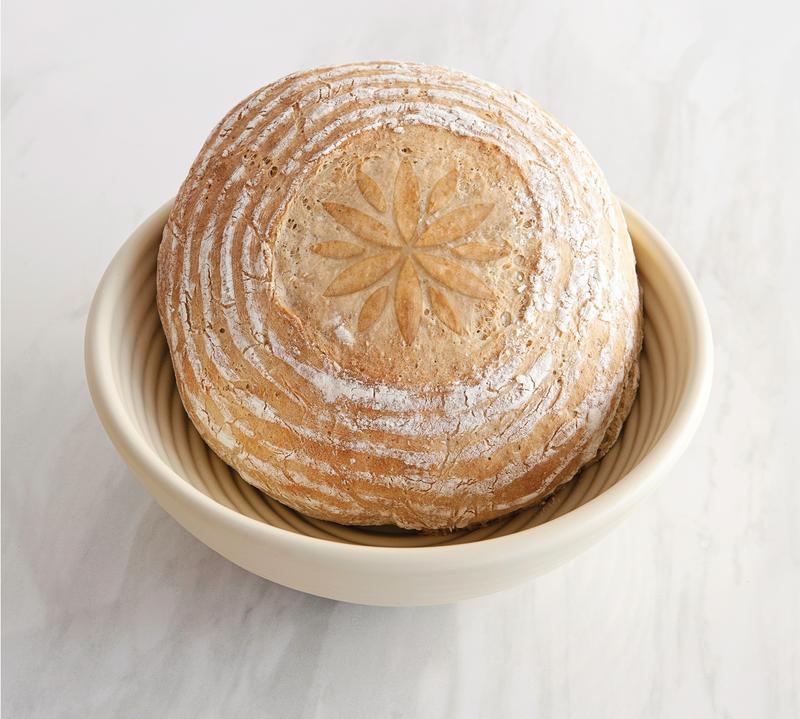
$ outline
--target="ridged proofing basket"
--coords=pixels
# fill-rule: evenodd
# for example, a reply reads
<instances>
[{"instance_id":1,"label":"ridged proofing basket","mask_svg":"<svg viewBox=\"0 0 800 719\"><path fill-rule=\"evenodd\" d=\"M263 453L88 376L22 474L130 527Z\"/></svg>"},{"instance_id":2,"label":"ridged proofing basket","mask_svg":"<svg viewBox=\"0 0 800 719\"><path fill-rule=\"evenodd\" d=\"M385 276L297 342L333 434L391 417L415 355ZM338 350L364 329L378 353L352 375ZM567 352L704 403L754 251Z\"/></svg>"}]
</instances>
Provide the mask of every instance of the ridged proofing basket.
<instances>
[{"instance_id":1,"label":"ridged proofing basket","mask_svg":"<svg viewBox=\"0 0 800 719\"><path fill-rule=\"evenodd\" d=\"M155 500L194 536L231 561L259 576L312 594L350 602L381 605L411 605L443 603L496 592L564 564L610 531L654 488L685 449L699 423L709 395L713 363L711 332L703 302L689 273L663 237L633 209L623 203L644 294L645 323L639 394L618 442L602 461L590 467L542 504L476 529L437 535L424 535L392 528L349 527L310 518L281 505L244 482L204 444L182 407L156 305L156 256L161 235L172 201L158 209L132 234L112 260L97 289L86 324L85 359L88 384L98 415L119 452Z\"/></svg>"}]
</instances>

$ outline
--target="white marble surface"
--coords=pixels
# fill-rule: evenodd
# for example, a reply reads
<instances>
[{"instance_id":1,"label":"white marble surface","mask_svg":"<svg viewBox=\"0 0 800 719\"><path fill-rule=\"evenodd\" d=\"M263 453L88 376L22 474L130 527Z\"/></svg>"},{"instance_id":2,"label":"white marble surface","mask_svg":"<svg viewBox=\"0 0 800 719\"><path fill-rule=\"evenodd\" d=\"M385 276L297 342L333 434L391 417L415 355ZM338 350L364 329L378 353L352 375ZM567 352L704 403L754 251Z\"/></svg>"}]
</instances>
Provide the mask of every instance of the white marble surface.
<instances>
[{"instance_id":1,"label":"white marble surface","mask_svg":"<svg viewBox=\"0 0 800 719\"><path fill-rule=\"evenodd\" d=\"M182 3L6 2L3 8L3 286L2 703L5 717L681 717L800 717L800 474L793 458L798 430L800 133L800 57L796 3L617 2L587 3L396 2ZM504 594L451 606L402 610L357 607L306 596L248 575L198 543L152 502L114 452L92 410L83 377L82 332L91 292L112 254L135 225L175 191L208 130L230 106L254 88L298 67L376 57L405 58L452 65L529 93L576 130L605 169L613 188L659 226L690 266L706 298L715 334L717 367L710 407L696 441L659 492L614 534L563 569Z\"/></svg>"}]
</instances>

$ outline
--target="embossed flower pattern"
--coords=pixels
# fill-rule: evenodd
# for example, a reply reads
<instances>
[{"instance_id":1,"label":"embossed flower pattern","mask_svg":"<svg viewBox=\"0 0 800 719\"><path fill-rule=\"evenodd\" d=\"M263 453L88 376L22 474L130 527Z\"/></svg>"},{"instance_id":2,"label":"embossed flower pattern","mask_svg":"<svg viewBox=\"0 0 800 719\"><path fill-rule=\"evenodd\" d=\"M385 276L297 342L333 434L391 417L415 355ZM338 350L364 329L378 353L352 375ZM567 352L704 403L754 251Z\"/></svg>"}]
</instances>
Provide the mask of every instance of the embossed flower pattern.
<instances>
[{"instance_id":1,"label":"embossed flower pattern","mask_svg":"<svg viewBox=\"0 0 800 719\"><path fill-rule=\"evenodd\" d=\"M447 290L477 299L490 299L493 293L480 277L463 266L464 261L489 262L503 257L508 250L505 246L466 241L468 235L481 225L493 208L491 203L477 202L447 210L455 194L458 173L453 169L436 182L429 193L425 209L422 213L419 181L408 159L402 159L393 188L391 222L386 222L350 206L332 202L323 202L324 210L358 241L328 241L315 244L311 250L322 257L338 260L355 260L337 274L323 294L329 297L348 295L373 288L361 306L357 326L359 333L368 330L380 317L391 300L400 334L408 345L413 345L424 311L424 293L432 314L453 333L460 334L464 331L461 319L451 303ZM363 198L380 215L386 218L388 205L385 195L377 183L359 167L356 174L356 183ZM377 287L394 269L400 267L390 282Z\"/></svg>"}]
</instances>

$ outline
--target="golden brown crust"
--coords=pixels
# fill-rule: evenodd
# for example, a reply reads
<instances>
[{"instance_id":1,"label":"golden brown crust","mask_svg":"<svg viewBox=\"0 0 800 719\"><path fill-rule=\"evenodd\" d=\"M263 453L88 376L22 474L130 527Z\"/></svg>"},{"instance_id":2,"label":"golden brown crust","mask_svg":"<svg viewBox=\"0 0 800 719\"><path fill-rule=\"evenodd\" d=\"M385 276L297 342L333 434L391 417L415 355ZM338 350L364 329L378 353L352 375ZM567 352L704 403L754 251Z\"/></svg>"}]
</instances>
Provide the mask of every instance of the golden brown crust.
<instances>
[{"instance_id":1,"label":"golden brown crust","mask_svg":"<svg viewBox=\"0 0 800 719\"><path fill-rule=\"evenodd\" d=\"M635 396L641 335L639 293L632 250L622 214L594 161L571 133L525 97L445 69L399 63L368 63L299 73L263 88L231 111L210 136L176 199L158 254L158 302L184 406L206 442L247 481L309 516L351 524L384 524L432 530L478 524L538 502L612 445Z\"/></svg>"}]
</instances>

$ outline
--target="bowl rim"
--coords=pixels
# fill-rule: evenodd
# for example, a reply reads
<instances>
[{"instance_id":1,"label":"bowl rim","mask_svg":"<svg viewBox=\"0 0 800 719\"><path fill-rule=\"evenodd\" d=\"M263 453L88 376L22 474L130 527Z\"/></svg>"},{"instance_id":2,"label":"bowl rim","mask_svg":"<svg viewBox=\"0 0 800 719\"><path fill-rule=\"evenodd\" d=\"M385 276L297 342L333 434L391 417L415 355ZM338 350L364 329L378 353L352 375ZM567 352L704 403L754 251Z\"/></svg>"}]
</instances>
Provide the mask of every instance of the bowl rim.
<instances>
[{"instance_id":1,"label":"bowl rim","mask_svg":"<svg viewBox=\"0 0 800 719\"><path fill-rule=\"evenodd\" d=\"M508 560L527 555L534 549L544 552L574 543L597 533L622 518L653 489L685 450L702 418L710 393L713 371L713 345L709 320L701 295L685 265L663 236L638 212L620 200L638 254L647 252L665 272L662 281L672 282L683 301L688 320L688 362L686 386L667 428L638 464L612 486L584 504L543 524L505 535L462 543L415 547L396 547L352 544L300 534L245 516L219 503L190 484L164 462L142 437L121 402L107 346L108 332L121 281L151 243L153 233L166 222L174 197L145 219L118 250L105 271L93 297L86 324L84 354L86 376L91 397L105 431L132 470L146 486L150 479L206 520L254 539L297 552L322 554L339 561L368 562L379 556L391 557L393 562L404 564L436 561L487 560L500 554Z\"/></svg>"}]
</instances>

